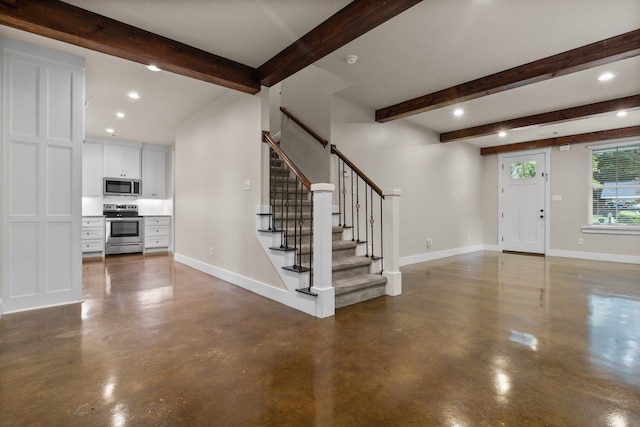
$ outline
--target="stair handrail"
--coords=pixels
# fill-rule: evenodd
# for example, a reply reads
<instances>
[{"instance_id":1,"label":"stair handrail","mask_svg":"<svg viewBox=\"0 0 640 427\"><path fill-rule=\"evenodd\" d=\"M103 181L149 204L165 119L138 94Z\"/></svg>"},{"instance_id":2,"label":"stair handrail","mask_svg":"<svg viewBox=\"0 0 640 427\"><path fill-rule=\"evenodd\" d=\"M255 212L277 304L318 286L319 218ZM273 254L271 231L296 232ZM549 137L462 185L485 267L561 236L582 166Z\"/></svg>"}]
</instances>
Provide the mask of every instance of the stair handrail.
<instances>
[{"instance_id":1,"label":"stair handrail","mask_svg":"<svg viewBox=\"0 0 640 427\"><path fill-rule=\"evenodd\" d=\"M300 170L286 154L282 150L276 142L270 137L270 133L267 131L263 131L263 141L269 144L270 146L286 164L289 168L294 174L302 183L307 190L311 191L311 187L312 183Z\"/></svg>"},{"instance_id":2,"label":"stair handrail","mask_svg":"<svg viewBox=\"0 0 640 427\"><path fill-rule=\"evenodd\" d=\"M331 144L331 153L336 155L345 163L366 183L384 200L383 190L378 186L352 162L342 153L338 150L335 144Z\"/></svg>"},{"instance_id":3,"label":"stair handrail","mask_svg":"<svg viewBox=\"0 0 640 427\"><path fill-rule=\"evenodd\" d=\"M299 119L285 108L280 106L280 111L286 116L294 122L306 132L320 143L326 148L328 141L324 139L318 134L305 124Z\"/></svg>"}]
</instances>

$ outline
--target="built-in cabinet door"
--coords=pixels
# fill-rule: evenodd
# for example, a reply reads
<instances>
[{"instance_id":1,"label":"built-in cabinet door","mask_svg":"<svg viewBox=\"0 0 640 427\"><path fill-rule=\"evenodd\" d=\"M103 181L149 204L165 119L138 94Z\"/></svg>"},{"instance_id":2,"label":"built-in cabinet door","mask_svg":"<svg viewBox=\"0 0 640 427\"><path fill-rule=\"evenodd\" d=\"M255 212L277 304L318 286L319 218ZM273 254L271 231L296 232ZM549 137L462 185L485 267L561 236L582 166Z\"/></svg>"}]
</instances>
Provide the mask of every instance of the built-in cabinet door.
<instances>
[{"instance_id":1,"label":"built-in cabinet door","mask_svg":"<svg viewBox=\"0 0 640 427\"><path fill-rule=\"evenodd\" d=\"M103 193L104 162L103 159L103 144L90 142L86 141L83 145L82 150L83 167L82 184L82 195L85 197L102 197Z\"/></svg>"},{"instance_id":2,"label":"built-in cabinet door","mask_svg":"<svg viewBox=\"0 0 640 427\"><path fill-rule=\"evenodd\" d=\"M163 151L147 150L142 150L142 196L145 198L155 198L162 199L166 198L167 186L167 153Z\"/></svg>"},{"instance_id":3,"label":"built-in cabinet door","mask_svg":"<svg viewBox=\"0 0 640 427\"><path fill-rule=\"evenodd\" d=\"M141 151L139 148L113 144L104 144L104 176L112 178L118 178L141 179Z\"/></svg>"},{"instance_id":4,"label":"built-in cabinet door","mask_svg":"<svg viewBox=\"0 0 640 427\"><path fill-rule=\"evenodd\" d=\"M0 117L1 152L0 183L3 199L0 205L0 266L0 314L79 302L82 298L81 217L82 142L84 135L84 59L6 39L0 37L0 64L3 77L0 92L3 113Z\"/></svg>"}]
</instances>

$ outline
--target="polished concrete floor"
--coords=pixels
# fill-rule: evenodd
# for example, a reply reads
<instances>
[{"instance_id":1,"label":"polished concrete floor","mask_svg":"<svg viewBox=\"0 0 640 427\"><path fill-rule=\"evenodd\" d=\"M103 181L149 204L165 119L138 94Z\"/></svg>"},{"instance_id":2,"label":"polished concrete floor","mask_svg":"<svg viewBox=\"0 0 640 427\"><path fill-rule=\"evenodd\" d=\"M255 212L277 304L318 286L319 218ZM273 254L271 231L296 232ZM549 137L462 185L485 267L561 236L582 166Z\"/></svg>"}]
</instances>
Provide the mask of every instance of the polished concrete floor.
<instances>
[{"instance_id":1,"label":"polished concrete floor","mask_svg":"<svg viewBox=\"0 0 640 427\"><path fill-rule=\"evenodd\" d=\"M124 256L84 264L84 304L7 315L0 319L0 426L355 426L598 426L627 427L640 426L640 265L636 265L480 252L403 267L403 296L383 297L339 310L334 317L320 321L172 261L168 256Z\"/></svg>"}]
</instances>

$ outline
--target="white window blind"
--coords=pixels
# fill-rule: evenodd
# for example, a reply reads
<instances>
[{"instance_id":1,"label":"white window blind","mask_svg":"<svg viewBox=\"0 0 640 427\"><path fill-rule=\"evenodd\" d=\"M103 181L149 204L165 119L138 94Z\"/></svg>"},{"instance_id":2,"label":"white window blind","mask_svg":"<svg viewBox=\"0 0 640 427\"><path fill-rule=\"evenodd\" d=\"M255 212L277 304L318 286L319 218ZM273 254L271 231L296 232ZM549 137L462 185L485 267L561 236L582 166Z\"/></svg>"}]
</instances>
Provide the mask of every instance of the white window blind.
<instances>
[{"instance_id":1,"label":"white window blind","mask_svg":"<svg viewBox=\"0 0 640 427\"><path fill-rule=\"evenodd\" d=\"M609 146L601 148L592 147L592 224L613 225L640 225L640 143L634 143L625 145Z\"/></svg>"}]
</instances>

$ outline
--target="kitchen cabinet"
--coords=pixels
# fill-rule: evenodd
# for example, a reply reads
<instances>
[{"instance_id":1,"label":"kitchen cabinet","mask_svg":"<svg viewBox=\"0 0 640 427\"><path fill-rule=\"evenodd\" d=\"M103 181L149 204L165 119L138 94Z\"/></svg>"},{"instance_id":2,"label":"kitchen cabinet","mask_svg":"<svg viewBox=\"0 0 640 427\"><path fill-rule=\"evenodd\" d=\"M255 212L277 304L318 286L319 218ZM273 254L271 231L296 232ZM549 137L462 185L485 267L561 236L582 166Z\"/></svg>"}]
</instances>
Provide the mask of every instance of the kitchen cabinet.
<instances>
[{"instance_id":1,"label":"kitchen cabinet","mask_svg":"<svg viewBox=\"0 0 640 427\"><path fill-rule=\"evenodd\" d=\"M167 152L159 149L145 149L143 146L142 153L142 198L166 199L167 195Z\"/></svg>"},{"instance_id":2,"label":"kitchen cabinet","mask_svg":"<svg viewBox=\"0 0 640 427\"><path fill-rule=\"evenodd\" d=\"M104 256L105 244L105 220L103 216L82 216L82 247L83 257L90 256Z\"/></svg>"},{"instance_id":3,"label":"kitchen cabinet","mask_svg":"<svg viewBox=\"0 0 640 427\"><path fill-rule=\"evenodd\" d=\"M83 163L82 170L82 193L83 197L102 197L103 193L104 162L103 155L103 144L93 142L85 141L82 147L82 159Z\"/></svg>"},{"instance_id":4,"label":"kitchen cabinet","mask_svg":"<svg viewBox=\"0 0 640 427\"><path fill-rule=\"evenodd\" d=\"M168 251L170 246L171 224L171 217L167 216L144 216L144 227L145 253L157 251Z\"/></svg>"},{"instance_id":5,"label":"kitchen cabinet","mask_svg":"<svg viewBox=\"0 0 640 427\"><path fill-rule=\"evenodd\" d=\"M138 146L134 146L115 144L110 144L104 143L104 177L118 178L141 179L141 148Z\"/></svg>"}]
</instances>

